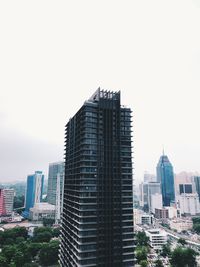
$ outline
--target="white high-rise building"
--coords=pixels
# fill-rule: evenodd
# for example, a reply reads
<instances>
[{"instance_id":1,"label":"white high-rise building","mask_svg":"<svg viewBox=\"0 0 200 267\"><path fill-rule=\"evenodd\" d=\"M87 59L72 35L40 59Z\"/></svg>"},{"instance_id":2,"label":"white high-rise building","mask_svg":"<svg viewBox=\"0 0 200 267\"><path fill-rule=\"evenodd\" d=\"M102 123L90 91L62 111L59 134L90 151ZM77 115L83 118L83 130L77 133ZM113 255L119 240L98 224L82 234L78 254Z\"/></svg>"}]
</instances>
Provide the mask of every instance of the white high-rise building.
<instances>
[{"instance_id":1,"label":"white high-rise building","mask_svg":"<svg viewBox=\"0 0 200 267\"><path fill-rule=\"evenodd\" d=\"M43 189L43 183L44 181L43 182L44 177L43 179L44 175L40 172L36 172L38 173L35 173L35 203L40 203L41 201Z\"/></svg>"},{"instance_id":2,"label":"white high-rise building","mask_svg":"<svg viewBox=\"0 0 200 267\"><path fill-rule=\"evenodd\" d=\"M163 204L162 203L162 195L158 193L151 195L151 211L154 215L155 214L155 210L156 208L158 209L162 209Z\"/></svg>"},{"instance_id":3,"label":"white high-rise building","mask_svg":"<svg viewBox=\"0 0 200 267\"><path fill-rule=\"evenodd\" d=\"M181 213L181 214L190 215L196 215L200 214L200 207L198 194L194 193L195 194L182 194L179 196L178 197L178 203Z\"/></svg>"}]
</instances>

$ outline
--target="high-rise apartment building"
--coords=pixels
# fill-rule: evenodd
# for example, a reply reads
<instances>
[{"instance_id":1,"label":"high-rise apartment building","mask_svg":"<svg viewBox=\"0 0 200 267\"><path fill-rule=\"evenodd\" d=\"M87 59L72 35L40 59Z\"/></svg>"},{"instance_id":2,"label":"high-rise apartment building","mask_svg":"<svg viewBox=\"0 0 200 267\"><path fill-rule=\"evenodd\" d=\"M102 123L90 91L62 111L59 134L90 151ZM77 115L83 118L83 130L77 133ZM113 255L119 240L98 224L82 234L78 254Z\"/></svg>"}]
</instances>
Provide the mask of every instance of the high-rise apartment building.
<instances>
[{"instance_id":1,"label":"high-rise apartment building","mask_svg":"<svg viewBox=\"0 0 200 267\"><path fill-rule=\"evenodd\" d=\"M3 189L0 189L0 216L4 216L6 213L4 201L4 196Z\"/></svg>"},{"instance_id":2,"label":"high-rise apartment building","mask_svg":"<svg viewBox=\"0 0 200 267\"><path fill-rule=\"evenodd\" d=\"M84 104L70 121L66 124L66 133L64 195L62 223L61 237L60 264L63 267L80 266L118 267L134 265L134 245L133 222L133 201L132 178L131 133L131 110L120 105L120 92L111 92L98 89L92 97L87 101Z\"/></svg>"},{"instance_id":3,"label":"high-rise apartment building","mask_svg":"<svg viewBox=\"0 0 200 267\"><path fill-rule=\"evenodd\" d=\"M36 171L35 174L27 176L27 185L26 192L25 207L25 211L23 215L26 217L30 216L29 215L29 209L33 207L35 203L40 203L42 200L43 188L44 180L44 176L41 171Z\"/></svg>"},{"instance_id":4,"label":"high-rise apartment building","mask_svg":"<svg viewBox=\"0 0 200 267\"><path fill-rule=\"evenodd\" d=\"M61 195L61 200L62 198L62 189L63 185L64 169L64 162L56 162L54 163L50 163L49 165L48 182L47 199L49 204L56 205L56 195L58 191L59 191ZM58 175L60 178L60 182L59 187L61 188L56 188L59 186L57 185Z\"/></svg>"},{"instance_id":5,"label":"high-rise apartment building","mask_svg":"<svg viewBox=\"0 0 200 267\"><path fill-rule=\"evenodd\" d=\"M4 197L4 201L6 213L7 215L11 215L13 211L14 197L15 192L14 189L3 189Z\"/></svg>"},{"instance_id":6,"label":"high-rise apartment building","mask_svg":"<svg viewBox=\"0 0 200 267\"><path fill-rule=\"evenodd\" d=\"M0 216L4 216L11 215L13 211L14 195L14 189L0 189Z\"/></svg>"},{"instance_id":7,"label":"high-rise apartment building","mask_svg":"<svg viewBox=\"0 0 200 267\"><path fill-rule=\"evenodd\" d=\"M174 178L173 167L169 160L167 156L163 154L160 158L160 159L157 165L157 180L160 184L161 182L161 186L163 201L163 206L168 206L175 201L175 195L174 182Z\"/></svg>"}]
</instances>

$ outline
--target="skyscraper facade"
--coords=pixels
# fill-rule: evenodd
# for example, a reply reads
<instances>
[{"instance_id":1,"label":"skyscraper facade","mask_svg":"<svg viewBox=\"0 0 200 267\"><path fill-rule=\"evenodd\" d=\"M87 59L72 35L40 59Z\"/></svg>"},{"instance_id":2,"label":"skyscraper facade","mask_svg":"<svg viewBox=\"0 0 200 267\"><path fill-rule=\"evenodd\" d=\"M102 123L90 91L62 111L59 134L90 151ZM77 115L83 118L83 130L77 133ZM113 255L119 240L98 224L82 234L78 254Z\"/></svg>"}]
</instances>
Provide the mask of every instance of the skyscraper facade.
<instances>
[{"instance_id":1,"label":"skyscraper facade","mask_svg":"<svg viewBox=\"0 0 200 267\"><path fill-rule=\"evenodd\" d=\"M133 205L131 139L131 109L120 106L120 92L111 92L98 89L95 93L80 109L70 121L66 124L66 134L64 195L61 238L60 263L62 267L81 266L118 267L134 265L134 246L133 223Z\"/></svg>"},{"instance_id":2,"label":"skyscraper facade","mask_svg":"<svg viewBox=\"0 0 200 267\"><path fill-rule=\"evenodd\" d=\"M64 162L57 162L53 163L50 163L49 165L48 182L47 199L49 204L56 205L56 195L58 191L60 192L61 196L60 200L61 198L62 200L62 189L63 185L64 169ZM59 190L58 190L57 186L58 188L57 181L59 175L60 181Z\"/></svg>"},{"instance_id":3,"label":"skyscraper facade","mask_svg":"<svg viewBox=\"0 0 200 267\"><path fill-rule=\"evenodd\" d=\"M33 207L35 203L40 203L42 200L43 188L44 180L44 176L41 171L36 171L35 174L27 176L27 185L26 192L25 207L25 211L24 216L27 217L29 216L29 209Z\"/></svg>"},{"instance_id":4,"label":"skyscraper facade","mask_svg":"<svg viewBox=\"0 0 200 267\"><path fill-rule=\"evenodd\" d=\"M174 182L174 178L173 167L169 160L167 156L163 154L160 158L160 159L157 165L157 182L161 183L161 187L163 200L163 206L168 206L175 201L175 195Z\"/></svg>"}]
</instances>

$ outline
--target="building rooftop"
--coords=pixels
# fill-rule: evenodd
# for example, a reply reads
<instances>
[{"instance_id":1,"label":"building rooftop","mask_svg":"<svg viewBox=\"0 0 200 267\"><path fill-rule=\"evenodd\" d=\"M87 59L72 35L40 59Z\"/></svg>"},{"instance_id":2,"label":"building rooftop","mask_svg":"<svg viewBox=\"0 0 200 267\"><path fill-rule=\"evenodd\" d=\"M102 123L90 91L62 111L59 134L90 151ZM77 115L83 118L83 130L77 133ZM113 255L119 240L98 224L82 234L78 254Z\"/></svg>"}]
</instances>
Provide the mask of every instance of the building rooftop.
<instances>
[{"instance_id":1,"label":"building rooftop","mask_svg":"<svg viewBox=\"0 0 200 267\"><path fill-rule=\"evenodd\" d=\"M102 90L101 91L100 86L95 92L89 99L88 101L91 102L98 102L100 98L103 99L107 99L120 100L120 91L116 92L106 90Z\"/></svg>"},{"instance_id":2,"label":"building rooftop","mask_svg":"<svg viewBox=\"0 0 200 267\"><path fill-rule=\"evenodd\" d=\"M31 210L34 209L45 211L46 210L55 210L55 205L54 205L44 202L40 203L36 203L32 209L31 207Z\"/></svg>"}]
</instances>

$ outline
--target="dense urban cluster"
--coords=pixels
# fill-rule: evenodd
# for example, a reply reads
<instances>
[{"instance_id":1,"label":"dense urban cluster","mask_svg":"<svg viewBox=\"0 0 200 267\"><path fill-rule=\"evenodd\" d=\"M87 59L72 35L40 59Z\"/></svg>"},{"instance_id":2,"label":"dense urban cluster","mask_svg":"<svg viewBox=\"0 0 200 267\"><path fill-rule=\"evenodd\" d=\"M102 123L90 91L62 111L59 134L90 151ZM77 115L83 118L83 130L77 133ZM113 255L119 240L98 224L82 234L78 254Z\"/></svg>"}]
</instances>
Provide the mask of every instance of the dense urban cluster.
<instances>
[{"instance_id":1,"label":"dense urban cluster","mask_svg":"<svg viewBox=\"0 0 200 267\"><path fill-rule=\"evenodd\" d=\"M94 94L69 121L66 126L65 145L65 162L50 163L47 183L41 170L27 176L27 183L1 184L0 195L0 267L9 267L59 266L64 267L79 266L92 267L96 266L109 267L129 267L133 266L150 267L187 267L200 266L199 260L200 238L200 175L196 173L186 173L174 174L173 167L165 153L160 158L156 168L156 175L145 173L144 180L139 186L133 185L132 172L132 113L130 109L121 105L119 92L104 91L99 88Z\"/></svg>"}]
</instances>

